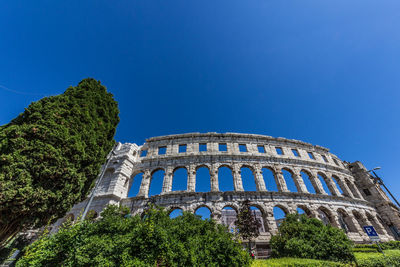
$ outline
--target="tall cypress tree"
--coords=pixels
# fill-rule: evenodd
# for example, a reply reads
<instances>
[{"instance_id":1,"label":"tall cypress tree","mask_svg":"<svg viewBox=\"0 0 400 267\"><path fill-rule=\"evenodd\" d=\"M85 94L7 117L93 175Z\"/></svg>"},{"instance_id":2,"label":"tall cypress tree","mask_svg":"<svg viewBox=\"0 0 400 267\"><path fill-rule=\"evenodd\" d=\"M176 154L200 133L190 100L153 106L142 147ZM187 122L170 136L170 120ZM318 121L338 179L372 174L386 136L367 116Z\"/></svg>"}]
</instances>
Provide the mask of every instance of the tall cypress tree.
<instances>
[{"instance_id":1,"label":"tall cypress tree","mask_svg":"<svg viewBox=\"0 0 400 267\"><path fill-rule=\"evenodd\" d=\"M100 82L90 78L82 80L76 87L69 87L63 94L44 98L36 102L31 103L26 110L9 123L0 127L0 245L8 240L18 232L29 227L40 227L62 216L76 203L84 199L92 186L108 153L112 148L115 142L113 138L119 121L119 111L117 103L112 96Z\"/></svg>"}]
</instances>

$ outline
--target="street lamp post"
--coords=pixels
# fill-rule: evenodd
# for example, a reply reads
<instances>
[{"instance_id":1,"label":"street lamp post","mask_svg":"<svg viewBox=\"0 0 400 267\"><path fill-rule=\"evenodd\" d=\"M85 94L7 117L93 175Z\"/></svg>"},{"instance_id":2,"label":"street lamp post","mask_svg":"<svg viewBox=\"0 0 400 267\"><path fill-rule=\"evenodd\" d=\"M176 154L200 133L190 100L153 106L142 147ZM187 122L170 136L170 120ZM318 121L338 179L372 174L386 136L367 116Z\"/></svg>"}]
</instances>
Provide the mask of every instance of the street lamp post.
<instances>
[{"instance_id":1,"label":"street lamp post","mask_svg":"<svg viewBox=\"0 0 400 267\"><path fill-rule=\"evenodd\" d=\"M375 172L375 170L379 170L380 168L379 166L368 171L370 174L371 172L375 175L371 175L371 179L375 180L374 181L374 183L378 183L379 185L383 186L390 195L392 198L397 204L400 208L400 204L390 191L386 186L383 181Z\"/></svg>"}]
</instances>

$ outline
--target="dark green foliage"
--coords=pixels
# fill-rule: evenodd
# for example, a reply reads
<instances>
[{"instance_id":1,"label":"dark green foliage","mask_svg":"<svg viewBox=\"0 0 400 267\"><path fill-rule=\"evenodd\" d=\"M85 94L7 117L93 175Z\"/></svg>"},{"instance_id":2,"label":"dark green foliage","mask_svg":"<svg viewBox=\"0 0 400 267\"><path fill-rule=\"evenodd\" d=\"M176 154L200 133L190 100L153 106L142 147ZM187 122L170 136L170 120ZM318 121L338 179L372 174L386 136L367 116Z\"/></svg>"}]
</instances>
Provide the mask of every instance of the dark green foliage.
<instances>
[{"instance_id":1,"label":"dark green foliage","mask_svg":"<svg viewBox=\"0 0 400 267\"><path fill-rule=\"evenodd\" d=\"M381 243L380 244L381 249L385 250L396 249L400 250L400 241L390 241ZM375 244L359 244L355 245L355 249L359 250L366 249L371 249L374 251L379 251L378 245L374 243Z\"/></svg>"},{"instance_id":2,"label":"dark green foliage","mask_svg":"<svg viewBox=\"0 0 400 267\"><path fill-rule=\"evenodd\" d=\"M293 214L289 214L281 224L277 235L272 236L271 241L272 255L275 257L294 257L325 260L336 261L341 261L345 262L354 261L354 256L352 252L352 243L342 230L329 226L325 226L322 222L314 218L309 218L305 215Z\"/></svg>"},{"instance_id":3,"label":"dark green foliage","mask_svg":"<svg viewBox=\"0 0 400 267\"><path fill-rule=\"evenodd\" d=\"M239 234L243 240L248 240L249 244L249 249L250 247L250 242L252 238L255 238L259 236L259 228L261 225L259 221L257 219L255 214L251 211L250 200L246 200L241 203L241 206L237 215L237 218L235 222L236 227L238 228Z\"/></svg>"},{"instance_id":4,"label":"dark green foliage","mask_svg":"<svg viewBox=\"0 0 400 267\"><path fill-rule=\"evenodd\" d=\"M249 266L250 258L240 245L233 240L233 235L229 233L225 227L210 220L201 220L199 216L184 212L182 216L170 219L167 212L158 208L149 208L141 219L139 215L131 217L126 216L126 210L110 205L102 214L102 218L93 222L86 220L62 229L56 234L52 236L44 236L26 249L24 257L18 262L16 266Z\"/></svg>"},{"instance_id":5,"label":"dark green foliage","mask_svg":"<svg viewBox=\"0 0 400 267\"><path fill-rule=\"evenodd\" d=\"M113 97L100 82L93 79L84 79L77 86L68 88L63 94L44 98L36 102L31 103L25 111L9 123L0 127L0 245L19 231L28 227L39 227L47 224L49 220L61 217L76 203L85 198L95 179L108 153L114 145L113 137L119 120L117 104Z\"/></svg>"}]
</instances>

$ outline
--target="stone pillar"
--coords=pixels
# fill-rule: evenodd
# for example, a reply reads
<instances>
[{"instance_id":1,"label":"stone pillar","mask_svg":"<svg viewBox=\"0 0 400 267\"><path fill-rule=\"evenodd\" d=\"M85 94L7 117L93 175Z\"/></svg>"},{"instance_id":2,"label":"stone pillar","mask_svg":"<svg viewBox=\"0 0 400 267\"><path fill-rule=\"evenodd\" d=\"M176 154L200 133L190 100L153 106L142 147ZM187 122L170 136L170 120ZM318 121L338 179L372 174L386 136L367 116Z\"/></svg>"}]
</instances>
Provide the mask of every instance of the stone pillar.
<instances>
[{"instance_id":1,"label":"stone pillar","mask_svg":"<svg viewBox=\"0 0 400 267\"><path fill-rule=\"evenodd\" d=\"M358 199L364 200L364 198L356 185L351 181L349 181L351 184L354 190L354 195L356 198L360 198Z\"/></svg>"},{"instance_id":2,"label":"stone pillar","mask_svg":"<svg viewBox=\"0 0 400 267\"><path fill-rule=\"evenodd\" d=\"M168 166L165 171L163 184L162 193L162 194L170 192L172 189L172 184L173 172L173 168L172 166Z\"/></svg>"},{"instance_id":3,"label":"stone pillar","mask_svg":"<svg viewBox=\"0 0 400 267\"><path fill-rule=\"evenodd\" d=\"M150 170L144 170L142 180L139 192L137 196L139 196L143 197L148 198L148 196L151 180L151 174Z\"/></svg>"},{"instance_id":4,"label":"stone pillar","mask_svg":"<svg viewBox=\"0 0 400 267\"><path fill-rule=\"evenodd\" d=\"M233 173L234 187L235 191L244 191L242 183L241 172L239 166L235 165L233 166L232 175Z\"/></svg>"},{"instance_id":5,"label":"stone pillar","mask_svg":"<svg viewBox=\"0 0 400 267\"><path fill-rule=\"evenodd\" d=\"M324 189L319 178L318 179L318 174L315 172L313 172L311 177L310 178L310 179L315 187L316 193L321 194L327 195L327 194Z\"/></svg>"},{"instance_id":6,"label":"stone pillar","mask_svg":"<svg viewBox=\"0 0 400 267\"><path fill-rule=\"evenodd\" d=\"M341 194L336 185L334 181L333 180L332 175L330 173L326 173L326 182L328 187L331 192L332 195L337 196L341 196Z\"/></svg>"},{"instance_id":7,"label":"stone pillar","mask_svg":"<svg viewBox=\"0 0 400 267\"><path fill-rule=\"evenodd\" d=\"M338 182L343 191L343 195L351 198L354 198L354 196L347 184L340 178L338 178Z\"/></svg>"},{"instance_id":8,"label":"stone pillar","mask_svg":"<svg viewBox=\"0 0 400 267\"><path fill-rule=\"evenodd\" d=\"M218 192L219 190L218 174L218 170L217 166L213 164L211 167L210 172L210 183L211 191L214 192Z\"/></svg>"},{"instance_id":9,"label":"stone pillar","mask_svg":"<svg viewBox=\"0 0 400 267\"><path fill-rule=\"evenodd\" d=\"M297 174L299 173L294 173L293 172L292 177L295 183L298 190L298 192L305 193L309 193L307 189L303 179L302 179L301 175Z\"/></svg>"},{"instance_id":10,"label":"stone pillar","mask_svg":"<svg viewBox=\"0 0 400 267\"><path fill-rule=\"evenodd\" d=\"M264 177L263 179L262 171L260 166L256 166L254 169L254 176L256 184L257 190L258 191L267 191L265 184Z\"/></svg>"},{"instance_id":11,"label":"stone pillar","mask_svg":"<svg viewBox=\"0 0 400 267\"><path fill-rule=\"evenodd\" d=\"M281 170L277 170L276 172L275 170L275 178L277 185L279 193L280 192L289 192L287 185L282 172Z\"/></svg>"},{"instance_id":12,"label":"stone pillar","mask_svg":"<svg viewBox=\"0 0 400 267\"><path fill-rule=\"evenodd\" d=\"M190 165L187 167L188 173L187 190L189 192L195 192L196 180L196 170L194 165Z\"/></svg>"}]
</instances>

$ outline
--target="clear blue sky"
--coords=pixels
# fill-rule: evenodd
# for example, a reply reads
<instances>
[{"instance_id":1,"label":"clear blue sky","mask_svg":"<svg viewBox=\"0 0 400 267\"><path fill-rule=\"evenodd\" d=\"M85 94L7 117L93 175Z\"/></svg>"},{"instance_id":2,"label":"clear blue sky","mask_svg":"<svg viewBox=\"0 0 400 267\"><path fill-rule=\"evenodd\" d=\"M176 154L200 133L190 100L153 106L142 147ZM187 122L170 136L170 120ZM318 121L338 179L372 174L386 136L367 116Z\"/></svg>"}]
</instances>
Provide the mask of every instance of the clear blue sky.
<instances>
[{"instance_id":1,"label":"clear blue sky","mask_svg":"<svg viewBox=\"0 0 400 267\"><path fill-rule=\"evenodd\" d=\"M93 77L102 81L115 96L121 111L116 141L141 143L150 136L190 132L245 132L297 139L327 147L342 159L349 161L361 160L369 169L381 165L379 173L396 195L400 198L400 141L400 1L235 1L189 1L185 0L163 1L38 1L32 1L1 1L0 6L0 124L4 124L19 114L29 103L47 95L56 95L87 77Z\"/></svg>"}]
</instances>

